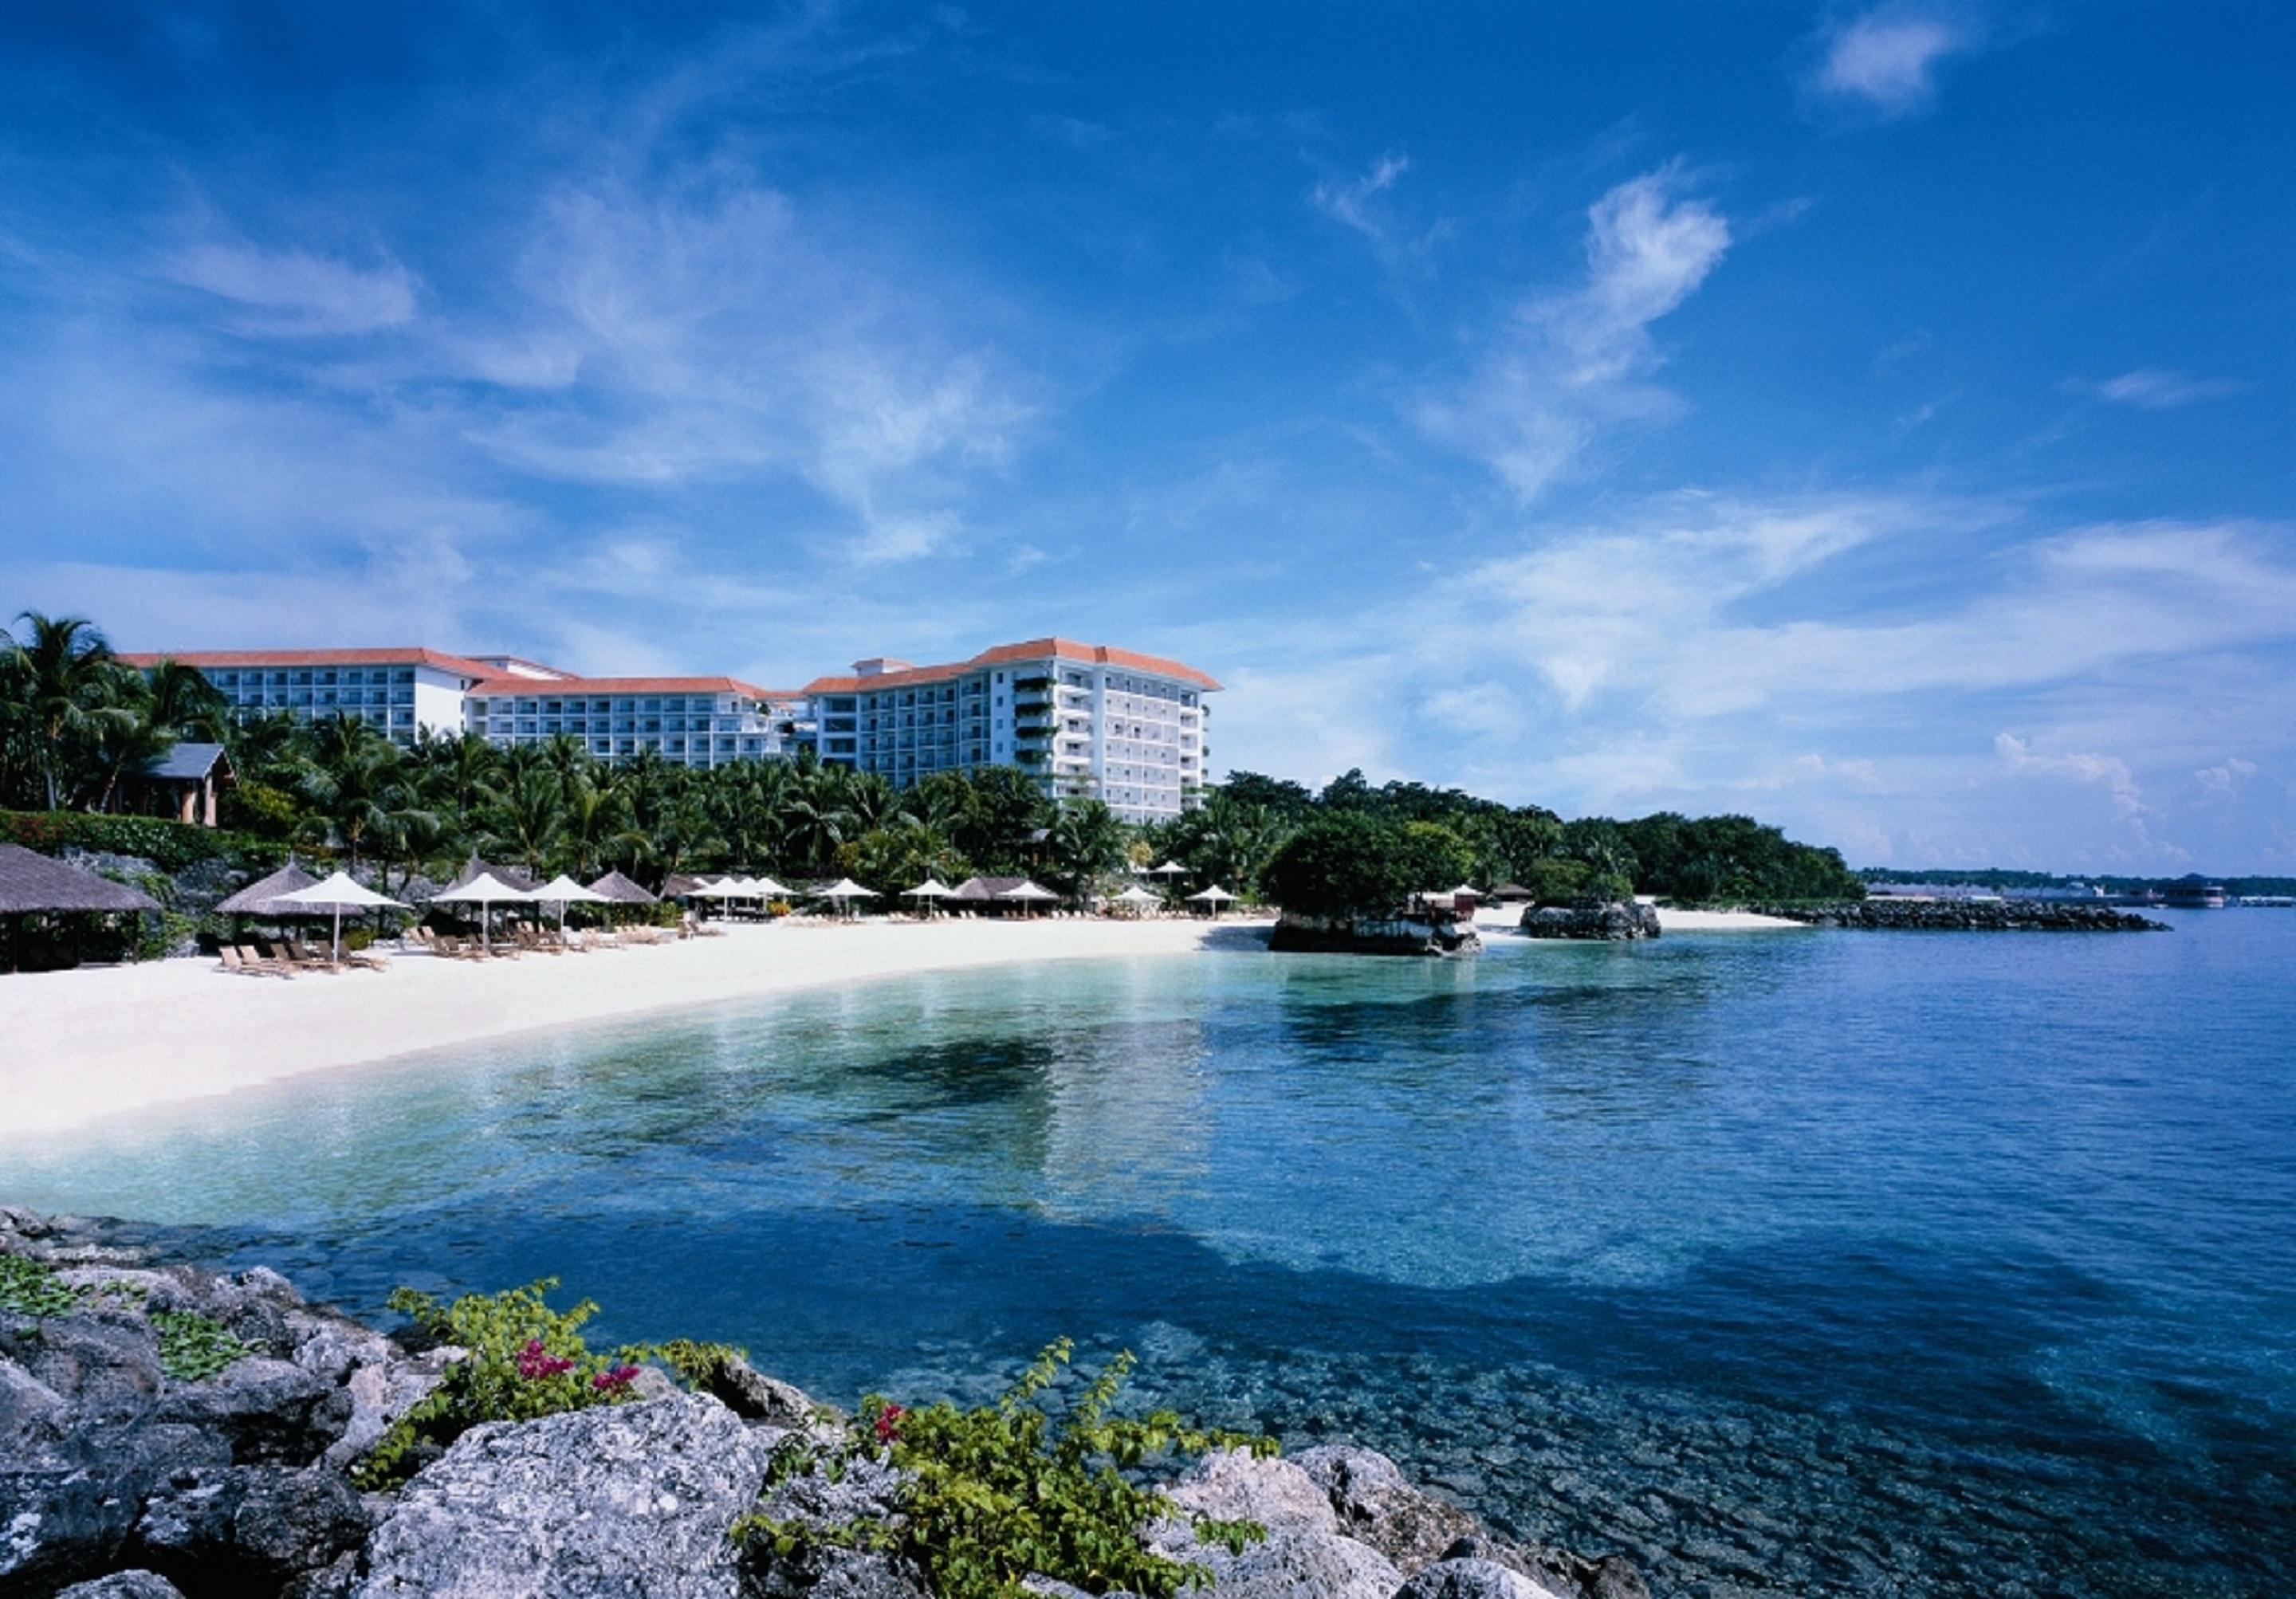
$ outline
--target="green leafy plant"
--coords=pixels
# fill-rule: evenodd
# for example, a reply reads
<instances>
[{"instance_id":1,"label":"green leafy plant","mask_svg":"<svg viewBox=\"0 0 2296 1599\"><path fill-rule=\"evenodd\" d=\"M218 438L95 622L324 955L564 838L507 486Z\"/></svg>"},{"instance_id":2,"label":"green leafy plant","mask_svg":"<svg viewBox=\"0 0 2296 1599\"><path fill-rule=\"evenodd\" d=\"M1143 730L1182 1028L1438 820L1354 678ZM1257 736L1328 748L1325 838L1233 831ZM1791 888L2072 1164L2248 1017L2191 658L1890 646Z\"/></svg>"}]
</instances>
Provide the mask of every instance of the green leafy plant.
<instances>
[{"instance_id":1,"label":"green leafy plant","mask_svg":"<svg viewBox=\"0 0 2296 1599\"><path fill-rule=\"evenodd\" d=\"M402 1482L420 1464L418 1445L447 1446L472 1427L486 1422L526 1420L626 1399L647 1350L633 1347L602 1355L588 1349L579 1329L597 1310L594 1302L584 1300L562 1313L549 1307L545 1295L559 1285L554 1277L497 1293L463 1295L443 1306L430 1295L402 1286L387 1302L438 1341L468 1351L448 1368L440 1384L392 1423L353 1475L360 1487L373 1489Z\"/></svg>"},{"instance_id":2,"label":"green leafy plant","mask_svg":"<svg viewBox=\"0 0 2296 1599\"><path fill-rule=\"evenodd\" d=\"M37 1317L61 1316L76 1311L88 1297L87 1290L65 1283L53 1267L45 1262L13 1254L0 1254L0 1311Z\"/></svg>"},{"instance_id":3,"label":"green leafy plant","mask_svg":"<svg viewBox=\"0 0 2296 1599\"><path fill-rule=\"evenodd\" d=\"M690 1390L704 1392L731 1362L746 1359L746 1349L726 1344L677 1339L656 1345L644 1346L640 1353L661 1362Z\"/></svg>"},{"instance_id":4,"label":"green leafy plant","mask_svg":"<svg viewBox=\"0 0 2296 1599\"><path fill-rule=\"evenodd\" d=\"M858 1458L882 1460L906 1473L895 1515L829 1528L756 1513L735 1522L734 1537L774 1559L794 1559L826 1546L880 1550L912 1561L940 1599L1028 1599L1023 1578L1038 1573L1097 1594L1124 1589L1147 1599L1167 1599L1210 1581L1210 1569L1156 1554L1144 1541L1149 1526L1175 1508L1138 1480L1138 1468L1153 1457L1241 1447L1264 1456L1275 1450L1270 1439L1191 1428L1168 1409L1135 1417L1111 1415L1110 1409L1134 1366L1129 1351L1118 1355L1056 1415L1037 1401L1057 1382L1073 1350L1065 1338L1044 1350L995 1406L964 1410L945 1402L909 1409L873 1394L834 1445L791 1439L778 1454L767 1488L814 1471L837 1478ZM1197 1537L1238 1552L1266 1535L1259 1524L1191 1516Z\"/></svg>"},{"instance_id":5,"label":"green leafy plant","mask_svg":"<svg viewBox=\"0 0 2296 1599\"><path fill-rule=\"evenodd\" d=\"M240 1359L257 1352L256 1347L244 1342L216 1321L196 1311L153 1311L149 1319L158 1335L160 1367L167 1375L181 1382L196 1382L216 1375Z\"/></svg>"}]
</instances>

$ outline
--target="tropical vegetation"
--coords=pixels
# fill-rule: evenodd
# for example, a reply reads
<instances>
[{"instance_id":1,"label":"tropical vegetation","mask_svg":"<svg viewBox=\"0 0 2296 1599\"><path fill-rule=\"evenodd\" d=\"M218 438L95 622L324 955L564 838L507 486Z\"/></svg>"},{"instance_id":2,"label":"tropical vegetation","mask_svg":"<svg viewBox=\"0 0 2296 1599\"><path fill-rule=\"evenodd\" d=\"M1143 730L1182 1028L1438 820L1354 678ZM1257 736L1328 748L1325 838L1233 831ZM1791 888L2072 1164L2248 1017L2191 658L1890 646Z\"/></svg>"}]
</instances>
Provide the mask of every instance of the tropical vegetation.
<instances>
[{"instance_id":1,"label":"tropical vegetation","mask_svg":"<svg viewBox=\"0 0 2296 1599\"><path fill-rule=\"evenodd\" d=\"M1242 771L1206 791L1199 808L1152 827L1128 826L1097 799L1054 803L1032 775L1004 766L935 774L906 789L811 755L691 769L649 751L609 763L570 737L503 748L474 734L423 733L404 747L356 718L299 723L286 712L238 718L199 671L168 660L145 669L123 663L88 619L26 612L0 639L0 807L41 813L0 819L6 833L29 843L79 841L132 800L135 773L181 740L225 744L237 778L223 797L221 822L257 857L289 849L329 855L390 879L447 871L474 853L541 876L620 871L653 887L673 873L729 869L799 880L848 876L890 898L930 876L1029 875L1078 900L1138 869L1176 861L1183 870L1157 880L1183 890L1217 883L1248 898L1322 900L1342 879L1319 885L1277 864L1290 844L1292 863L1382 840L1382 854L1407 869L1408 890L1519 883L1544 900L1633 890L1686 900L1840 898L1863 892L1835 851L1802 845L1746 816L1574 819L1411 782L1374 785L1353 770L1320 789ZM147 823L155 847L121 853L196 852ZM1353 892L1369 891L1381 868L1361 862Z\"/></svg>"}]
</instances>

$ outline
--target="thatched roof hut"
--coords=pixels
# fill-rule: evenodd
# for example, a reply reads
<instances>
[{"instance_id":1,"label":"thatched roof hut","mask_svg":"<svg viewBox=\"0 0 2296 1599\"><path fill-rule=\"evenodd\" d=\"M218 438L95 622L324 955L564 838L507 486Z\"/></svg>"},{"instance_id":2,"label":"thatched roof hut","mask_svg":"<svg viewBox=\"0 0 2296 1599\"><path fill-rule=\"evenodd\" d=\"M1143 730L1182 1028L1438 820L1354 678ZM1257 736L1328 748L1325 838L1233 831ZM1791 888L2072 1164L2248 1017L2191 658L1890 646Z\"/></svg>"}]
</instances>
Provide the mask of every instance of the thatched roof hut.
<instances>
[{"instance_id":1,"label":"thatched roof hut","mask_svg":"<svg viewBox=\"0 0 2296 1599\"><path fill-rule=\"evenodd\" d=\"M282 906L274 904L275 897L314 886L318 880L292 863L248 885L216 906L218 914L274 918L284 915L310 915L316 914L309 906L290 904Z\"/></svg>"},{"instance_id":2,"label":"thatched roof hut","mask_svg":"<svg viewBox=\"0 0 2296 1599\"><path fill-rule=\"evenodd\" d=\"M516 869L487 862L474 853L458 875L447 886L450 890L464 887L481 875L491 874L499 882L523 893L530 893L539 886L538 880Z\"/></svg>"},{"instance_id":3,"label":"thatched roof hut","mask_svg":"<svg viewBox=\"0 0 2296 1599\"><path fill-rule=\"evenodd\" d=\"M660 898L680 898L689 897L700 889L718 880L722 873L701 874L674 873L666 878Z\"/></svg>"},{"instance_id":4,"label":"thatched roof hut","mask_svg":"<svg viewBox=\"0 0 2296 1599\"><path fill-rule=\"evenodd\" d=\"M610 872L588 885L591 891L600 894L614 903L638 906L648 906L657 903L657 897L617 870Z\"/></svg>"},{"instance_id":5,"label":"thatched roof hut","mask_svg":"<svg viewBox=\"0 0 2296 1599\"><path fill-rule=\"evenodd\" d=\"M162 907L146 894L20 846L0 843L0 917L46 913L94 913L159 911Z\"/></svg>"}]
</instances>

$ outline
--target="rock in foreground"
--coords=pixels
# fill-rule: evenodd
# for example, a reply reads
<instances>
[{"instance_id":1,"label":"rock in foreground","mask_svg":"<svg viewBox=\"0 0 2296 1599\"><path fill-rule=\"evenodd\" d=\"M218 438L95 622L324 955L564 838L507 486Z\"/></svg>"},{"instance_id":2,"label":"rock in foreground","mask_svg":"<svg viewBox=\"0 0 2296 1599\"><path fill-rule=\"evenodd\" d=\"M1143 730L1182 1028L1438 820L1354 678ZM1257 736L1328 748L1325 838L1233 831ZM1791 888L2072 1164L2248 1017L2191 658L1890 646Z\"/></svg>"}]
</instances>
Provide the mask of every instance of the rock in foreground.
<instances>
[{"instance_id":1,"label":"rock in foreground","mask_svg":"<svg viewBox=\"0 0 2296 1599\"><path fill-rule=\"evenodd\" d=\"M1527 936L1538 939L1597 941L1630 941L1660 937L1660 917L1653 906L1634 900L1587 901L1563 906L1537 906L1526 909L1520 922L1521 930Z\"/></svg>"}]
</instances>

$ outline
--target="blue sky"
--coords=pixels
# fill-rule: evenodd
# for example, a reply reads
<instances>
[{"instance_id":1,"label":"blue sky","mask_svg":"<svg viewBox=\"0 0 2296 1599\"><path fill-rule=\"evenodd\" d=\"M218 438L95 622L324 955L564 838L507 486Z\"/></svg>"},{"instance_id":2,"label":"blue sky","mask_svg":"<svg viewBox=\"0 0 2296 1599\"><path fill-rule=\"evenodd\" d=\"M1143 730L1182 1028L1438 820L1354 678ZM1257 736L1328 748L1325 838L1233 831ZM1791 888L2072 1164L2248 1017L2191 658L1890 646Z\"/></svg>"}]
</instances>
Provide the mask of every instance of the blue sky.
<instances>
[{"instance_id":1,"label":"blue sky","mask_svg":"<svg viewBox=\"0 0 2296 1599\"><path fill-rule=\"evenodd\" d=\"M1216 760L1316 781L1352 765L1582 812L1747 809L1874 864L2296 871L2295 100L2296 21L2274 6L2094 4L835 7L15 7L0 51L0 606L93 614L123 647L406 643L516 652L590 671L732 671L778 687L874 652L931 660L1052 630L1177 655L1221 676Z\"/></svg>"}]
</instances>

